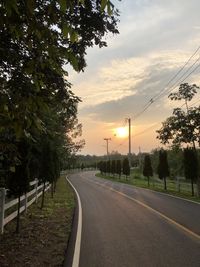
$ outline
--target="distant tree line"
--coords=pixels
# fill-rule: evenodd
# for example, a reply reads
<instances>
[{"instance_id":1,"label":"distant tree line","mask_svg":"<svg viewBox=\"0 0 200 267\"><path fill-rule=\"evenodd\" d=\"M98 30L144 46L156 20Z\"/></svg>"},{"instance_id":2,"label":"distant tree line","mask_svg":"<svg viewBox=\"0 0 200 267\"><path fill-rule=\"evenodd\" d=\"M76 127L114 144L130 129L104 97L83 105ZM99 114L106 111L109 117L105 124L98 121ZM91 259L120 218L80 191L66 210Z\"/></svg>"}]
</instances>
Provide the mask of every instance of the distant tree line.
<instances>
[{"instance_id":1,"label":"distant tree line","mask_svg":"<svg viewBox=\"0 0 200 267\"><path fill-rule=\"evenodd\" d=\"M122 174L126 176L127 179L129 175L130 177L130 168L129 161L127 157L126 157L122 160L124 161L118 160L113 160L101 161L98 163L98 167L101 173L102 174L107 175L111 175L114 177L116 174L119 178L120 179Z\"/></svg>"}]
</instances>

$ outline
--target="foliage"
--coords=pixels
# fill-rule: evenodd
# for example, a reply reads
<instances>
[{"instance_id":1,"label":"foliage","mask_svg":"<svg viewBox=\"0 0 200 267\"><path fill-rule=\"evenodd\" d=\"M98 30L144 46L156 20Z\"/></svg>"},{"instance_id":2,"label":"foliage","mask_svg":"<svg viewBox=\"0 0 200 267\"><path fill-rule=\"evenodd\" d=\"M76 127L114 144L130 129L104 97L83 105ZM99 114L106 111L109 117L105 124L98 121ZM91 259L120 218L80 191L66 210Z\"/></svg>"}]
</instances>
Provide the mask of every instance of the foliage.
<instances>
[{"instance_id":1,"label":"foliage","mask_svg":"<svg viewBox=\"0 0 200 267\"><path fill-rule=\"evenodd\" d=\"M126 177L130 175L130 167L128 158L126 158L128 157L124 158L123 163L123 174L127 176Z\"/></svg>"},{"instance_id":2,"label":"foliage","mask_svg":"<svg viewBox=\"0 0 200 267\"><path fill-rule=\"evenodd\" d=\"M186 179L187 179L191 180L192 194L193 197L194 195L194 190L193 183L196 182L197 182L198 176L198 171L199 167L198 164L198 160L197 151L193 148L185 148L184 151L184 170Z\"/></svg>"},{"instance_id":3,"label":"foliage","mask_svg":"<svg viewBox=\"0 0 200 267\"><path fill-rule=\"evenodd\" d=\"M68 0L43 1L37 0L29 0L25 1L15 0L10 1L2 0L0 4L0 95L1 102L0 109L0 166L2 167L0 181L2 185L7 184L12 194L17 194L25 192L28 184L28 179L38 175L43 184L47 181L55 183L59 176L61 167L65 165L68 158L72 159L74 154L84 145L84 140L74 141L81 136L81 126L77 119L77 106L81 100L71 92L71 85L68 80L68 73L65 66L70 65L76 71L83 71L86 66L85 54L87 48L96 45L103 47L107 45L103 38L108 33L117 33L118 12L110 1L98 0L80 0L76 1Z\"/></svg>"},{"instance_id":4,"label":"foliage","mask_svg":"<svg viewBox=\"0 0 200 267\"><path fill-rule=\"evenodd\" d=\"M157 131L158 135L157 138L160 139L163 144L167 144L172 140L172 145L177 146L184 144L193 144L194 147L195 142L200 143L200 106L198 107L188 108L188 101L191 101L193 97L197 92L198 87L195 84L191 85L185 83L180 85L178 93L173 93L168 96L172 100L184 100L186 107L186 112L180 108L175 108L173 111L173 115L166 119L162 124L162 128Z\"/></svg>"},{"instance_id":5,"label":"foliage","mask_svg":"<svg viewBox=\"0 0 200 267\"><path fill-rule=\"evenodd\" d=\"M116 174L118 174L120 179L121 176L121 173L122 169L121 171L122 167L121 164L121 160L117 160L116 163Z\"/></svg>"},{"instance_id":6,"label":"foliage","mask_svg":"<svg viewBox=\"0 0 200 267\"><path fill-rule=\"evenodd\" d=\"M113 160L111 162L111 173L114 175L116 172L116 162L117 161Z\"/></svg>"},{"instance_id":7,"label":"foliage","mask_svg":"<svg viewBox=\"0 0 200 267\"><path fill-rule=\"evenodd\" d=\"M153 175L153 170L151 164L151 159L149 155L145 155L144 162L143 171L143 175L148 178L148 187L149 185L149 177L152 177Z\"/></svg>"},{"instance_id":8,"label":"foliage","mask_svg":"<svg viewBox=\"0 0 200 267\"><path fill-rule=\"evenodd\" d=\"M166 176L167 178L170 174L168 163L167 154L168 153L164 150L160 150L159 153L159 160L158 167L157 171L158 171L159 178L164 180L164 189L167 190L166 181Z\"/></svg>"},{"instance_id":9,"label":"foliage","mask_svg":"<svg viewBox=\"0 0 200 267\"><path fill-rule=\"evenodd\" d=\"M111 173L111 163L109 159L106 163L106 173Z\"/></svg>"},{"instance_id":10,"label":"foliage","mask_svg":"<svg viewBox=\"0 0 200 267\"><path fill-rule=\"evenodd\" d=\"M1 146L3 146L6 155L11 154L11 145L14 145L16 152L12 158L12 162L10 166L16 165L17 147L15 143L23 138L28 138L33 142L37 141L36 136L51 130L46 123L44 114L51 113L59 116L59 124L61 123L67 133L81 130L76 120L77 106L80 99L74 95L70 89L70 84L67 80L66 64L70 64L76 71L80 71L84 69L86 65L85 56L87 47L91 47L95 45L102 47L107 45L103 38L108 32L114 33L118 33L116 26L118 13L110 1L96 1L92 0L82 1L46 1L32 0L24 1L16 0L12 1L2 0L0 4L0 41L1 45L0 54L0 86L1 108L0 112L1 116ZM84 143L76 144L73 143L69 145L69 150L78 149ZM70 135L67 139L71 139Z\"/></svg>"}]
</instances>

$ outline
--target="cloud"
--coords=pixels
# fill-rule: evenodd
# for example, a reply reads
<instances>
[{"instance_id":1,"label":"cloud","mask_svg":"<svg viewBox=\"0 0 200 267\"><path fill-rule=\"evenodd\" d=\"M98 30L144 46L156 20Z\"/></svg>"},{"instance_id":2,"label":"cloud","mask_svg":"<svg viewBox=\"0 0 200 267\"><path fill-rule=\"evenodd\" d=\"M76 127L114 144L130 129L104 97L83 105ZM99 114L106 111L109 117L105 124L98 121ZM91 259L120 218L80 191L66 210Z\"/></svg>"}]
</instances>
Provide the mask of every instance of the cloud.
<instances>
[{"instance_id":1,"label":"cloud","mask_svg":"<svg viewBox=\"0 0 200 267\"><path fill-rule=\"evenodd\" d=\"M169 90L173 89L177 90L177 86L182 79L178 80L181 74L172 82L166 87L167 84L171 78L180 68L188 58L191 55L178 51L164 51L158 54L153 53L143 58L132 58L125 60L114 60L109 67L105 67L100 70L97 79L91 78L92 82L88 80L79 85L80 89L87 87L85 91L84 89L83 103L80 109L82 116L88 116L94 120L109 122L115 121L129 114L133 116L142 110L145 105L152 99L156 98L162 91L164 98L159 98L153 105L153 111L158 113L153 114L150 109L148 113L144 116L150 117L153 115L153 118L159 117L164 113L160 110L166 110L172 107L166 104L163 99L166 99ZM190 66L195 61L193 59L188 66Z\"/></svg>"},{"instance_id":2,"label":"cloud","mask_svg":"<svg viewBox=\"0 0 200 267\"><path fill-rule=\"evenodd\" d=\"M134 121L134 125L136 132L142 131L157 122L162 121L166 118L171 115L174 104L167 99L168 92L164 90L169 81L178 71L199 45L200 41L199 20L200 0L180 0L176 1L172 0L165 1L155 0L131 0L121 1L113 0L121 12L121 21L119 25L120 35L112 37L106 37L108 44L108 48L99 49L93 48L87 50L87 61L88 65L84 73L78 74L69 72L69 79L73 85L72 89L76 95L80 96L83 101L79 107L79 118L83 125L84 138L86 138L87 145L85 151L90 152L97 142L98 144L97 152L102 154L105 149L98 142L102 142L102 137L111 135L113 128L123 123L125 117L131 117L134 119L136 114L141 111L150 100L162 92L164 97L161 97L150 106L147 111ZM136 144L133 143L133 147L139 145L142 141L147 149L158 144L158 142L155 138L155 132L153 128L154 133L148 131L144 134L138 135ZM199 69L184 81L191 83L199 83ZM181 74L176 78L178 86L182 79ZM172 81L168 88L172 88L174 84L174 89L178 89ZM97 139L101 141L95 141Z\"/></svg>"}]
</instances>

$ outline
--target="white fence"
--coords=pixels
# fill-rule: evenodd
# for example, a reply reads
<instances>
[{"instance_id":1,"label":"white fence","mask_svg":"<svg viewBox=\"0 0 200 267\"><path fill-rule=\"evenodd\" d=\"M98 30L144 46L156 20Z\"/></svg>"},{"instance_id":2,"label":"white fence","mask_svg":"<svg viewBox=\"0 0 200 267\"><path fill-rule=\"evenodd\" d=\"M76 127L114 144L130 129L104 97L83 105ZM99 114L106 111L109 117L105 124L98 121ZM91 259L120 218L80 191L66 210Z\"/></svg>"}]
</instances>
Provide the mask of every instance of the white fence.
<instances>
[{"instance_id":1,"label":"white fence","mask_svg":"<svg viewBox=\"0 0 200 267\"><path fill-rule=\"evenodd\" d=\"M0 188L0 233L3 233L4 229L4 226L11 221L16 217L17 217L17 210L18 198L15 199L8 202L6 202L6 191L8 191L4 188ZM38 186L38 180L33 180L35 181L30 182L30 186L35 188L20 197L20 213L27 210L28 207L35 202L37 202L38 196L39 198L42 194L43 188L44 185L42 184ZM15 211L11 212L9 215L5 216L5 211L10 209L10 208L14 206L15 206ZM47 183L45 185L45 191L47 191L51 186L51 184Z\"/></svg>"}]
</instances>

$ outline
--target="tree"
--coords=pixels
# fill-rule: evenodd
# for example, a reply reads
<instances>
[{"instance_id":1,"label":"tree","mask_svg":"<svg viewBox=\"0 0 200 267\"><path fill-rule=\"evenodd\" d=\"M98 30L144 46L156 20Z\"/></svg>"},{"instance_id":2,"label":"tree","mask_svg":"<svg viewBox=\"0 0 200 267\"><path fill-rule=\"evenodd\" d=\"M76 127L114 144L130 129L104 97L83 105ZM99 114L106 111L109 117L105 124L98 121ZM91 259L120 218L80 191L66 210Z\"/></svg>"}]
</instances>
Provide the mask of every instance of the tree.
<instances>
[{"instance_id":1,"label":"tree","mask_svg":"<svg viewBox=\"0 0 200 267\"><path fill-rule=\"evenodd\" d=\"M166 178L170 175L168 163L167 156L167 152L164 150L160 150L159 153L159 158L158 171L157 169L159 177L159 178L164 180L164 190L167 190Z\"/></svg>"},{"instance_id":2,"label":"tree","mask_svg":"<svg viewBox=\"0 0 200 267\"><path fill-rule=\"evenodd\" d=\"M106 173L110 174L111 172L111 163L109 159L106 163Z\"/></svg>"},{"instance_id":3,"label":"tree","mask_svg":"<svg viewBox=\"0 0 200 267\"><path fill-rule=\"evenodd\" d=\"M116 165L116 172L119 176L119 180L121 176L121 171L122 167L121 164L121 160L117 160Z\"/></svg>"},{"instance_id":4,"label":"tree","mask_svg":"<svg viewBox=\"0 0 200 267\"><path fill-rule=\"evenodd\" d=\"M29 175L28 164L29 159L28 158L29 150L30 146L27 142L23 140L23 143L22 141L17 144L18 151L19 155L19 160L20 160L19 164L15 166L15 168L11 173L10 171L6 182L9 193L10 196L14 196L18 198L17 220L16 223L16 233L19 233L20 225L20 200L21 196L28 191L29 187Z\"/></svg>"},{"instance_id":5,"label":"tree","mask_svg":"<svg viewBox=\"0 0 200 267\"><path fill-rule=\"evenodd\" d=\"M123 174L127 176L125 177L128 178L126 177L130 175L130 167L128 158L126 158L128 157L124 158L123 163Z\"/></svg>"},{"instance_id":6,"label":"tree","mask_svg":"<svg viewBox=\"0 0 200 267\"><path fill-rule=\"evenodd\" d=\"M81 169L82 171L85 167L84 163L82 163L81 165Z\"/></svg>"},{"instance_id":7,"label":"tree","mask_svg":"<svg viewBox=\"0 0 200 267\"><path fill-rule=\"evenodd\" d=\"M83 1L63 0L48 1L30 0L26 1L14 0L12 1L2 0L0 4L0 94L1 101L0 112L1 127L0 128L0 144L3 148L3 153L0 160L4 163L4 172L8 176L11 168L13 169L19 162L18 142L25 139L33 145L40 145L40 136L50 132L52 137L60 147L57 151L59 155L65 151L68 157L83 145L83 141L75 143L72 140L81 127L76 118L77 112L77 106L80 101L70 90L71 86L67 79L68 75L66 68L66 64L70 65L77 71L82 71L86 66L86 62L85 57L87 48L96 45L100 47L106 46L106 42L103 39L107 33L118 33L117 27L118 13L110 1L90 0ZM45 119L48 114L48 120Z\"/></svg>"},{"instance_id":8,"label":"tree","mask_svg":"<svg viewBox=\"0 0 200 267\"><path fill-rule=\"evenodd\" d=\"M147 176L148 182L148 187L150 186L149 181L150 177L154 176L153 175L153 170L151 164L151 159L149 155L145 155L144 162L143 170L143 174L146 178Z\"/></svg>"},{"instance_id":9,"label":"tree","mask_svg":"<svg viewBox=\"0 0 200 267\"><path fill-rule=\"evenodd\" d=\"M185 111L180 108L175 108L171 117L167 118L165 122L162 123L162 128L157 131L158 135L157 138L160 139L163 144L168 144L172 141L172 146L179 146L184 145L191 146L196 150L196 144L200 145L200 106L196 107L189 107L187 102L191 101L194 96L199 88L199 87L194 84L189 86L188 82L180 85L178 93L173 93L168 96L172 100L181 100L185 101L186 111ZM197 180L197 194L200 195L200 174Z\"/></svg>"},{"instance_id":10,"label":"tree","mask_svg":"<svg viewBox=\"0 0 200 267\"><path fill-rule=\"evenodd\" d=\"M196 182L198 177L198 160L197 151L193 148L185 148L184 151L184 170L186 179L192 180L191 181L192 196L194 196L194 182Z\"/></svg>"},{"instance_id":11,"label":"tree","mask_svg":"<svg viewBox=\"0 0 200 267\"><path fill-rule=\"evenodd\" d=\"M111 172L113 176L114 176L114 175L116 172L116 162L117 161L113 160L111 162Z\"/></svg>"},{"instance_id":12,"label":"tree","mask_svg":"<svg viewBox=\"0 0 200 267\"><path fill-rule=\"evenodd\" d=\"M168 97L172 100L184 100L186 108L186 112L179 108L175 108L173 111L173 116L169 117L166 121L161 124L163 124L161 129L157 131L158 133L157 139L158 137L164 145L170 142L171 140L173 145L179 146L182 144L192 144L195 148L195 142L200 142L200 107L190 108L188 106L188 102L192 100L193 96L197 93L198 88L195 84L191 85L185 83L180 85L178 93L171 93Z\"/></svg>"}]
</instances>

